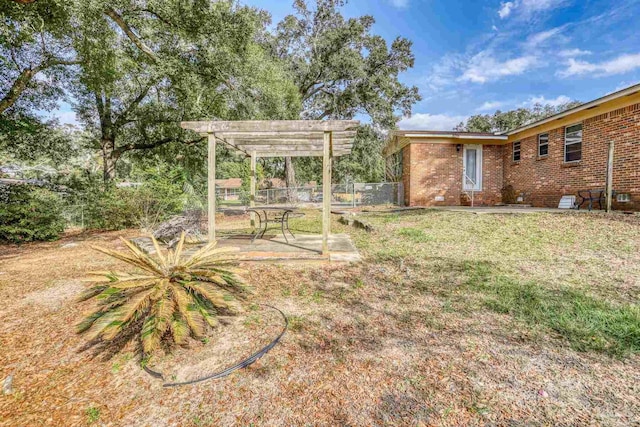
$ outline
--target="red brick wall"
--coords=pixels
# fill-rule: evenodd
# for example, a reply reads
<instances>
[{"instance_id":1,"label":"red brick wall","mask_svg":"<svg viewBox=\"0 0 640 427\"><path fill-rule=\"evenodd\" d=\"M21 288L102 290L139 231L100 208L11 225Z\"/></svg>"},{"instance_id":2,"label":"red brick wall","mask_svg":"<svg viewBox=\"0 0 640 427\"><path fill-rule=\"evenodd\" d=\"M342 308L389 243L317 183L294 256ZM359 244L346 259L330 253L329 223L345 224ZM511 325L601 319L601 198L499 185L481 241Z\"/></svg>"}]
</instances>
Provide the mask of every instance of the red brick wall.
<instances>
[{"instance_id":1,"label":"red brick wall","mask_svg":"<svg viewBox=\"0 0 640 427\"><path fill-rule=\"evenodd\" d=\"M537 135L521 140L521 161L512 162L512 144L505 146L503 158L504 162L504 183L512 185L517 193L524 193L526 202L536 206L556 207L562 195L576 195L578 190L593 189L601 189L605 188L608 148L609 141L615 141L614 164L614 189L620 192L631 193L632 203L614 203L614 209L640 210L640 103L595 117L586 119L583 123L582 161L571 164L564 163L564 127L549 131L549 155L544 158L537 158Z\"/></svg>"},{"instance_id":2,"label":"red brick wall","mask_svg":"<svg viewBox=\"0 0 640 427\"><path fill-rule=\"evenodd\" d=\"M402 150L403 168L402 173L402 177L404 196L404 203L406 206L410 206L411 178L411 170L410 166L411 162L411 155L410 145L406 145Z\"/></svg>"},{"instance_id":3,"label":"red brick wall","mask_svg":"<svg viewBox=\"0 0 640 427\"><path fill-rule=\"evenodd\" d=\"M410 206L460 205L466 203L466 197L462 191L462 160L463 150L457 151L456 144L428 143L414 143L405 147L403 153L403 160L404 168L403 179L405 190L405 203ZM501 197L500 190L502 186L502 146L484 145L483 150L483 190L475 193L474 200L476 205L491 205L500 202ZM436 196L443 196L445 201L435 201Z\"/></svg>"}]
</instances>

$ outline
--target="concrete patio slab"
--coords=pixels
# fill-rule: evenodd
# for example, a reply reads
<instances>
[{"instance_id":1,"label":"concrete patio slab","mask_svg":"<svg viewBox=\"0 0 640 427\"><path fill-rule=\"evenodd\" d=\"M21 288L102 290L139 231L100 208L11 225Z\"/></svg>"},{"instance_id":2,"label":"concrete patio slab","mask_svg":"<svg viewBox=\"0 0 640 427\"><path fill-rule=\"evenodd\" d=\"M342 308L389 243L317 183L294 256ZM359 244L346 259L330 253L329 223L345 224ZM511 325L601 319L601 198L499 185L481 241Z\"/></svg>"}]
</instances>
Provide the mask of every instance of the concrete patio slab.
<instances>
[{"instance_id":1,"label":"concrete patio slab","mask_svg":"<svg viewBox=\"0 0 640 427\"><path fill-rule=\"evenodd\" d=\"M243 261L296 261L307 260L341 262L360 262L361 257L348 234L333 234L329 236L329 258L322 256L322 236L313 234L301 234L292 238L288 236L288 242L281 236L266 236L262 239L258 239L253 242L246 236L230 237L219 240L219 245L225 247L237 247L240 251L239 257Z\"/></svg>"},{"instance_id":2,"label":"concrete patio slab","mask_svg":"<svg viewBox=\"0 0 640 427\"><path fill-rule=\"evenodd\" d=\"M362 259L348 234L335 234L329 235L329 256L322 256L322 235L310 234L301 234L294 237L288 236L288 243L283 236L267 235L252 242L250 235L243 235L223 237L218 240L219 247L233 247L239 250L238 257L241 262L275 262L279 263L320 262L358 262ZM133 240L150 254L155 252L150 238L142 237ZM204 244L191 244L185 252L186 254L194 252Z\"/></svg>"}]
</instances>

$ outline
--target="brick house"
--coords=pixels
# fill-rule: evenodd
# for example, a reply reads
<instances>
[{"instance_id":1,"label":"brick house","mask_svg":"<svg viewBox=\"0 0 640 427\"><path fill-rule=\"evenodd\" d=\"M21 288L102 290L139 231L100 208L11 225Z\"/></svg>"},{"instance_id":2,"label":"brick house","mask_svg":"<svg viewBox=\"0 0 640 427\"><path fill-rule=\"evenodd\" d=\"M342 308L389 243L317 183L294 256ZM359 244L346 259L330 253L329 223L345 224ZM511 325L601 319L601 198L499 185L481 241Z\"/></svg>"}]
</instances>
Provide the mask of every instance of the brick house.
<instances>
[{"instance_id":1,"label":"brick house","mask_svg":"<svg viewBox=\"0 0 640 427\"><path fill-rule=\"evenodd\" d=\"M547 118L502 134L430 131L393 131L384 152L389 172L404 183L405 205L412 206L467 205L474 199L474 205L492 205L502 202L502 190L511 185L518 201L540 207L557 207L562 195L576 195L580 190L605 189L606 181L609 143L614 142L613 187L617 195L613 202L614 209L633 210L640 211L640 85L635 85Z\"/></svg>"}]
</instances>

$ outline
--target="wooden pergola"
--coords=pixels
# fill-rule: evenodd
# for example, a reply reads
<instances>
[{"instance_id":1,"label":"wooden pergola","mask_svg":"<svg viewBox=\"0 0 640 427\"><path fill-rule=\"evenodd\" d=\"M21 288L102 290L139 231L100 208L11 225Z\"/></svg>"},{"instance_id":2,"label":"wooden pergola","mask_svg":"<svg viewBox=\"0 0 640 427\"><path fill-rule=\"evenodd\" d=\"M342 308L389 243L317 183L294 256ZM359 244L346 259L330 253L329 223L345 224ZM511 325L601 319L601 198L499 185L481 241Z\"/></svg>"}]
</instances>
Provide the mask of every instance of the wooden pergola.
<instances>
[{"instance_id":1,"label":"wooden pergola","mask_svg":"<svg viewBox=\"0 0 640 427\"><path fill-rule=\"evenodd\" d=\"M251 158L250 206L255 206L256 177L256 159L260 157L323 157L323 206L322 251L325 256L329 253L328 239L330 231L331 185L332 158L348 154L351 152L359 121L349 120L334 120L322 121L300 120L298 121L204 121L182 122L181 128L192 130L208 138L208 232L209 240L215 240L215 223L216 201L215 193L216 143L221 142L242 152Z\"/></svg>"}]
</instances>

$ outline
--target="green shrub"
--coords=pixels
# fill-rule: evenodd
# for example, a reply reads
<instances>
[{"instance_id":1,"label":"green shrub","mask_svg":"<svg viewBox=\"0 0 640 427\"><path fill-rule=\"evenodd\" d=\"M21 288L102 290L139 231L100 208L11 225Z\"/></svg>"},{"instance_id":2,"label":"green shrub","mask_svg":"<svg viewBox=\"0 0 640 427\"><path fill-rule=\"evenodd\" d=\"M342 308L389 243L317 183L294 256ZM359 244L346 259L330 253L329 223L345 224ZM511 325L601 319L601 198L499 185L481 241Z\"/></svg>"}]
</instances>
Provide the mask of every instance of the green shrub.
<instances>
[{"instance_id":1,"label":"green shrub","mask_svg":"<svg viewBox=\"0 0 640 427\"><path fill-rule=\"evenodd\" d=\"M137 188L118 188L110 186L105 189L98 189L92 193L87 193L82 199L85 229L111 230L116 230L130 228L151 228L172 216L182 212L184 205L180 193L159 188L152 185L145 184Z\"/></svg>"},{"instance_id":2,"label":"green shrub","mask_svg":"<svg viewBox=\"0 0 640 427\"><path fill-rule=\"evenodd\" d=\"M86 195L83 201L84 223L86 229L111 230L117 230L136 227L140 226L139 215L135 194L135 190L127 188L119 189L114 187L110 187Z\"/></svg>"},{"instance_id":3,"label":"green shrub","mask_svg":"<svg viewBox=\"0 0 640 427\"><path fill-rule=\"evenodd\" d=\"M5 242L20 243L32 241L45 241L57 239L64 230L65 224L61 211L61 198L53 192L43 188L23 184L21 185L0 185L0 241Z\"/></svg>"}]
</instances>

